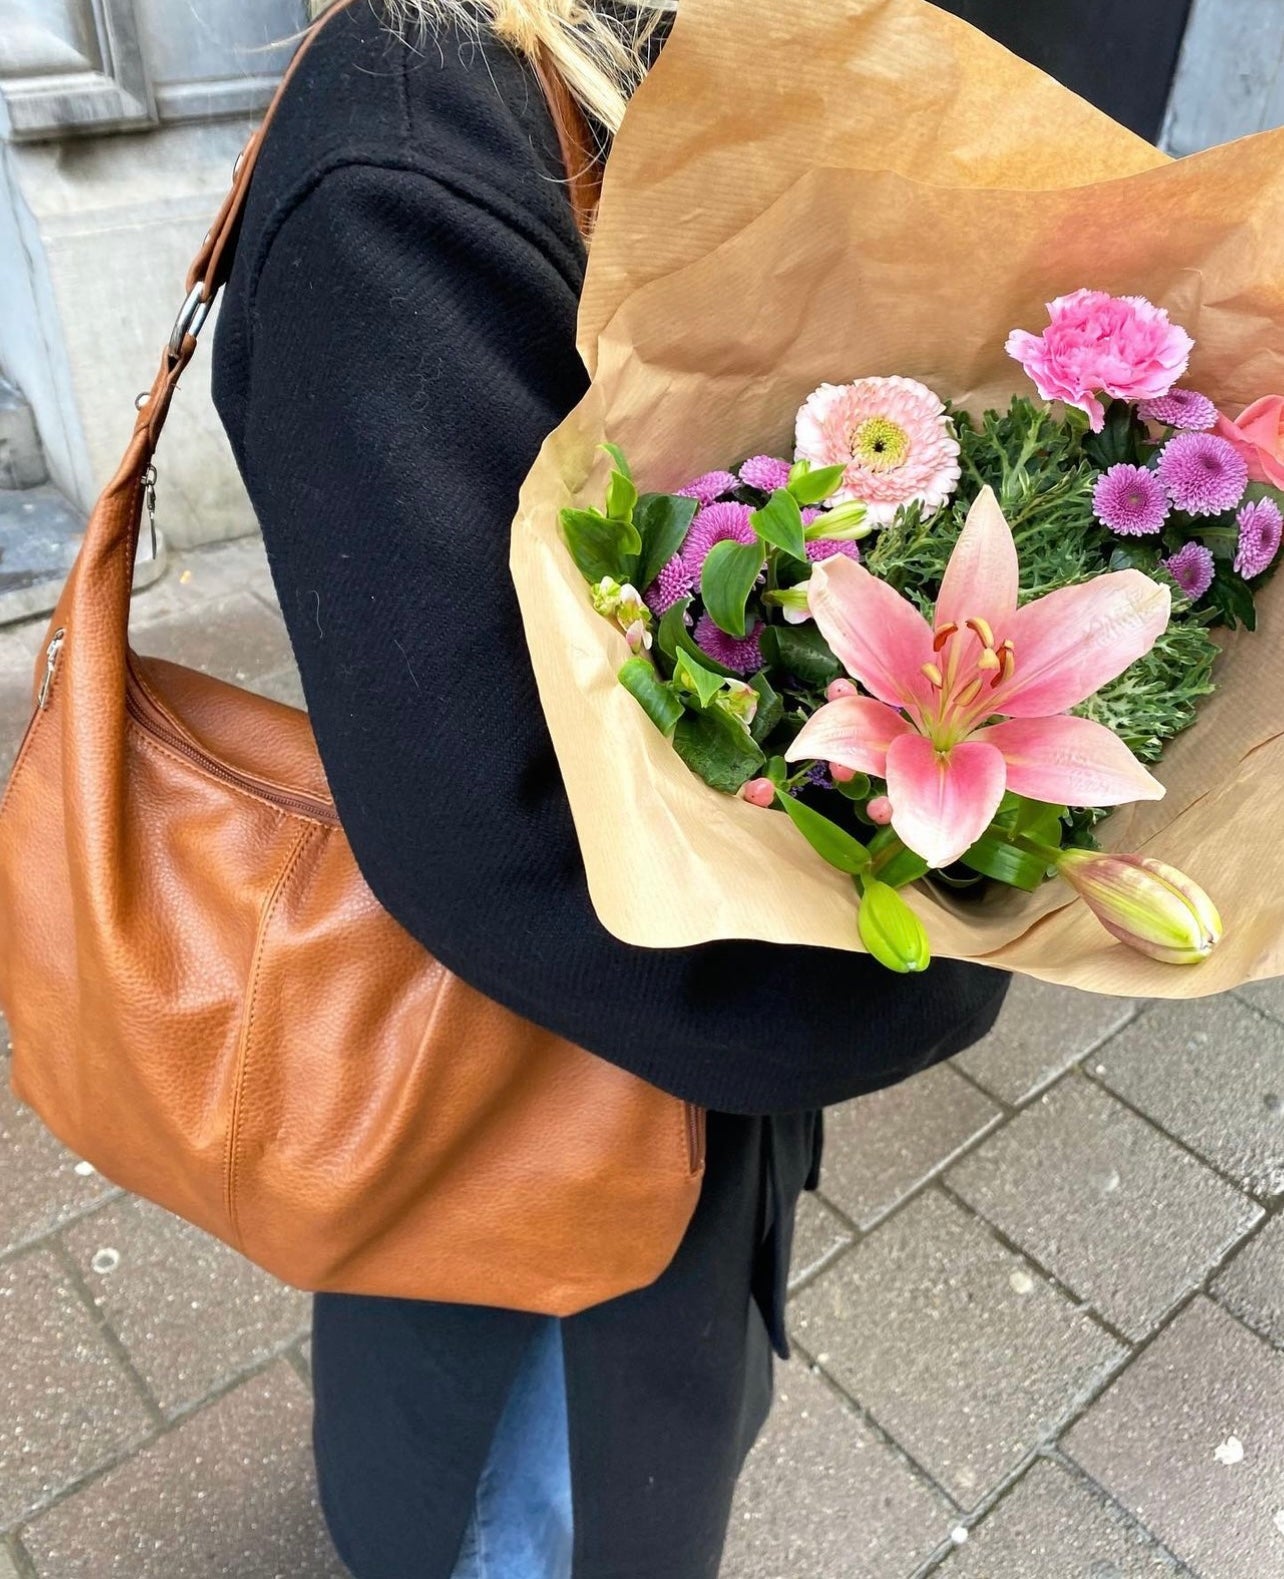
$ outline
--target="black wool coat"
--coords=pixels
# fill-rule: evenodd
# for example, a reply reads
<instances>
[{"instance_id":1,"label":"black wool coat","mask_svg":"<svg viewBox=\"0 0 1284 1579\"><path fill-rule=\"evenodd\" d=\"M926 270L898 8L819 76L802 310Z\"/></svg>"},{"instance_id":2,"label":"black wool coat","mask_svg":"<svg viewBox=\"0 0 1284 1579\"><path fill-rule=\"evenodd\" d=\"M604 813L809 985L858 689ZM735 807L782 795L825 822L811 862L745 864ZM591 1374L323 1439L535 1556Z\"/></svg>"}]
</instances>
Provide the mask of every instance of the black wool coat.
<instances>
[{"instance_id":1,"label":"black wool coat","mask_svg":"<svg viewBox=\"0 0 1284 1579\"><path fill-rule=\"evenodd\" d=\"M520 484L543 438L584 393L573 328L586 259L561 186L557 141L532 74L508 49L449 35L415 44L395 39L364 0L330 21L289 87L258 163L214 342L214 397L258 518L328 778L359 865L381 903L451 969L499 1001L664 1087L711 1108L707 1181L693 1225L671 1269L652 1287L564 1323L576 1521L575 1579L714 1579L739 1463L769 1407L772 1352L786 1353L782 1307L796 1201L820 1166L820 1106L893 1082L969 1044L993 1023L1006 981L996 973L945 962L907 983L855 957L737 941L672 952L632 950L610 938L593 918L563 790L538 704L507 569L507 530ZM517 1312L323 1295L315 1314L316 1445L322 1496L336 1541L358 1579L449 1579L479 1470L534 1320ZM1031 12L1044 13L1085 88L1079 41L1050 0L1001 1L980 21L1021 48ZM1096 10L1099 61L1146 34L1136 13L1169 0L1083 0L1074 18ZM1136 107L1145 73L1110 69L1106 108L1152 132L1153 108ZM1034 30L1043 65L1058 70L1054 36ZM950 10L986 10L986 0L956 0Z\"/></svg>"}]
</instances>

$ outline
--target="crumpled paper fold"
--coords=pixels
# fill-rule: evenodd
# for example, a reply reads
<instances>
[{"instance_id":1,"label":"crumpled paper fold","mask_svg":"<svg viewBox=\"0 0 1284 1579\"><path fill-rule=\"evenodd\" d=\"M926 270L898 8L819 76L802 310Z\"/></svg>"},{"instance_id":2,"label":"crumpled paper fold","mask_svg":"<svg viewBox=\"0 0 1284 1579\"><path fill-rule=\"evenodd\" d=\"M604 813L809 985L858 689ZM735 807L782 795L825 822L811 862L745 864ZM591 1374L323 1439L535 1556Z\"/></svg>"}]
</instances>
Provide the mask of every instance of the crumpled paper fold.
<instances>
[{"instance_id":1,"label":"crumpled paper fold","mask_svg":"<svg viewBox=\"0 0 1284 1579\"><path fill-rule=\"evenodd\" d=\"M594 381L582 402L548 439L522 490L510 556L543 707L565 780L597 913L610 932L636 946L673 947L737 937L860 951L851 883L822 863L785 819L716 793L692 775L614 677L628 654L621 632L597 615L557 530L560 509L600 502L610 464L597 448L605 438L623 446L643 489L667 489L754 452L792 453L792 413L818 383L897 373L918 379L977 413L1032 390L1002 348L1012 327L1041 328L1046 301L1082 286L1150 297L1198 340L1187 379L1232 415L1257 396L1284 392L1284 131L1263 134L1174 162L966 24L918 0L684 0L671 38L631 107L612 154L581 307L578 346ZM1100 828L1103 846L1154 855L1185 870L1216 898L1228 930L1213 958L1195 968L1164 967L1117 944L1060 882L1031 895L996 888L979 904L922 885L908 892L939 955L976 959L1039 978L1111 994L1193 997L1284 972L1284 575L1259 597L1259 632L1226 638L1214 695L1157 767L1166 798L1116 812Z\"/></svg>"}]
</instances>

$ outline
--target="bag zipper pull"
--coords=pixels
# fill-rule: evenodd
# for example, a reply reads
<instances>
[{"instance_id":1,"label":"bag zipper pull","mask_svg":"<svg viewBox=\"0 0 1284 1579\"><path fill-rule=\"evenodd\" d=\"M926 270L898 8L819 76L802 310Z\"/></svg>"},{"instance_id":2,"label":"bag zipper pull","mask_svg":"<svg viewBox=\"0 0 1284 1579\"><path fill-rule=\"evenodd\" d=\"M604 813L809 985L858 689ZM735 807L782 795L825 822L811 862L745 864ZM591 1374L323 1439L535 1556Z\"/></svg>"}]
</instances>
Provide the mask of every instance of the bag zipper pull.
<instances>
[{"instance_id":1,"label":"bag zipper pull","mask_svg":"<svg viewBox=\"0 0 1284 1579\"><path fill-rule=\"evenodd\" d=\"M140 482L144 492L144 500L147 513L150 536L150 559L155 560L157 552L156 523L155 519L157 468L150 462Z\"/></svg>"},{"instance_id":2,"label":"bag zipper pull","mask_svg":"<svg viewBox=\"0 0 1284 1579\"><path fill-rule=\"evenodd\" d=\"M59 628L53 635L46 648L46 665L37 700L38 709L43 710L47 701L59 653L65 638L65 628Z\"/></svg>"}]
</instances>

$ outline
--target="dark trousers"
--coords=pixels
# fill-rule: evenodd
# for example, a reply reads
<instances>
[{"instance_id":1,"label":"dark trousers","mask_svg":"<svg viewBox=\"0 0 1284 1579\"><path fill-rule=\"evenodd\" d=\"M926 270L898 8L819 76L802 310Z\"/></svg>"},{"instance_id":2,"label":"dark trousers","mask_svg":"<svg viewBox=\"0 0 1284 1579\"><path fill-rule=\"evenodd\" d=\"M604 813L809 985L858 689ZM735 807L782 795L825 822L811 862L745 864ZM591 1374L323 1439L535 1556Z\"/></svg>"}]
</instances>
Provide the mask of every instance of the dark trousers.
<instances>
[{"instance_id":1,"label":"dark trousers","mask_svg":"<svg viewBox=\"0 0 1284 1579\"><path fill-rule=\"evenodd\" d=\"M820 1114L765 1118L709 1115L707 1174L697 1213L672 1265L654 1285L568 1319L563 1324L575 1522L574 1579L716 1579L736 1477L771 1405L772 1351L787 1355L783 1309L795 1210L800 1191L816 1181L821 1141ZM506 1396L538 1318L486 1308L323 1294L314 1306L315 1446L322 1503L339 1552L357 1579L449 1579L466 1527L478 1478Z\"/></svg>"}]
</instances>

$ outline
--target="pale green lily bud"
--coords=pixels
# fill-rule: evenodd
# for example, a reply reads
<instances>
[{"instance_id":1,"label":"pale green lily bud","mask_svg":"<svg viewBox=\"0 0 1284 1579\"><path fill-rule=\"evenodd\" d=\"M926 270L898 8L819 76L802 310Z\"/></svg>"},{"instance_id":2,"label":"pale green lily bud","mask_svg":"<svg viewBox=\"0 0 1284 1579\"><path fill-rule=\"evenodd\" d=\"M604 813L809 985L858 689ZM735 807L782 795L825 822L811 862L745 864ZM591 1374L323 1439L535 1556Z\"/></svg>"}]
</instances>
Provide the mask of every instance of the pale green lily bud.
<instances>
[{"instance_id":1,"label":"pale green lily bud","mask_svg":"<svg viewBox=\"0 0 1284 1579\"><path fill-rule=\"evenodd\" d=\"M873 523L867 521L868 511L866 505L859 501L848 501L825 513L804 529L805 540L859 541L870 535L874 529Z\"/></svg>"},{"instance_id":2,"label":"pale green lily bud","mask_svg":"<svg viewBox=\"0 0 1284 1579\"><path fill-rule=\"evenodd\" d=\"M712 706L729 715L748 729L753 723L759 703L759 696L752 686L741 680L728 678L724 683L723 689L716 694L712 702Z\"/></svg>"},{"instance_id":3,"label":"pale green lily bud","mask_svg":"<svg viewBox=\"0 0 1284 1579\"><path fill-rule=\"evenodd\" d=\"M624 587L612 577L607 576L591 587L591 596L594 608L600 615L609 618L614 618L619 610Z\"/></svg>"},{"instance_id":4,"label":"pale green lily bud","mask_svg":"<svg viewBox=\"0 0 1284 1579\"><path fill-rule=\"evenodd\" d=\"M899 973L916 973L925 970L930 962L930 946L922 922L897 891L887 884L875 879L869 879L864 882L858 917L859 934L870 955L886 967Z\"/></svg>"},{"instance_id":5,"label":"pale green lily bud","mask_svg":"<svg viewBox=\"0 0 1284 1579\"><path fill-rule=\"evenodd\" d=\"M763 599L764 603L782 608L787 623L800 624L810 618L809 597L809 582L804 582L793 587L773 590L764 594Z\"/></svg>"},{"instance_id":6,"label":"pale green lily bud","mask_svg":"<svg viewBox=\"0 0 1284 1579\"><path fill-rule=\"evenodd\" d=\"M1061 852L1056 861L1058 873L1075 889L1109 933L1137 951L1169 964L1196 964L1207 958L1222 936L1222 920L1210 897L1184 873L1151 857L1098 853L1072 849Z\"/></svg>"}]
</instances>

